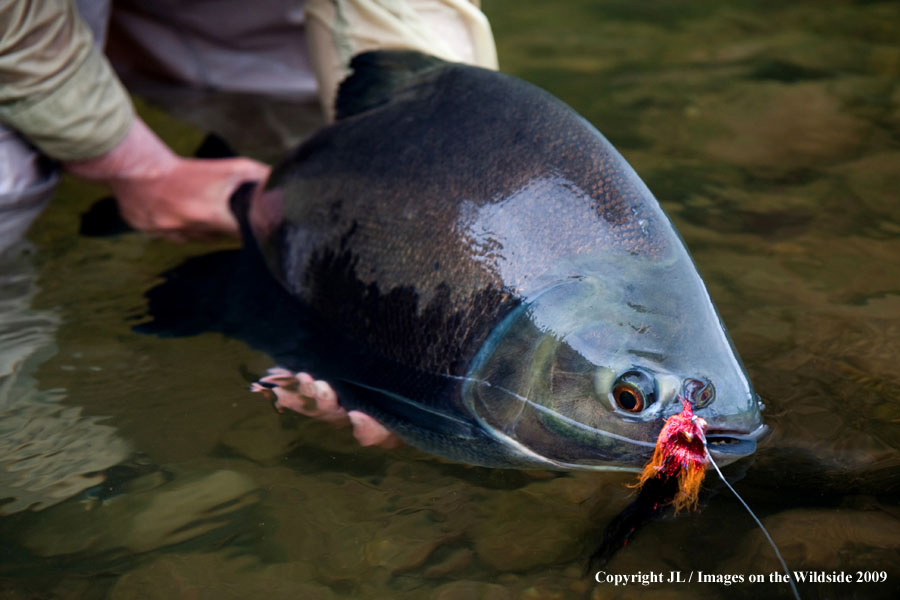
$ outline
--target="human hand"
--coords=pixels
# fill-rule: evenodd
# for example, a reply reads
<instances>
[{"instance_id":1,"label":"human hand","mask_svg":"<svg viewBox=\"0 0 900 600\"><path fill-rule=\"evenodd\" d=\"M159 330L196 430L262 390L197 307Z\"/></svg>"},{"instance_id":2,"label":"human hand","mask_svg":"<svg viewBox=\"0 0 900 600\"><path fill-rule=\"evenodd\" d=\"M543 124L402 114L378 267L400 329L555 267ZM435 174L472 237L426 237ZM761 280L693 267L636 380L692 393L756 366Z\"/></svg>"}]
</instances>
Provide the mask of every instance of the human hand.
<instances>
[{"instance_id":1,"label":"human hand","mask_svg":"<svg viewBox=\"0 0 900 600\"><path fill-rule=\"evenodd\" d=\"M177 158L166 171L147 177L134 177L112 180L108 184L117 200L122 218L136 229L163 234L167 238L178 240L223 233L233 235L238 233L238 225L229 208L229 198L236 188L244 181L264 181L269 171L268 167L245 158L206 160Z\"/></svg>"},{"instance_id":2,"label":"human hand","mask_svg":"<svg viewBox=\"0 0 900 600\"><path fill-rule=\"evenodd\" d=\"M294 373L281 367L268 370L268 375L251 385L251 391L260 393L270 399L278 412L288 409L313 418L342 426L348 424L352 424L354 436L362 446L378 446L384 448L393 448L403 445L402 440L371 417L359 411L347 411L338 404L337 395L327 382L315 379L307 373Z\"/></svg>"},{"instance_id":3,"label":"human hand","mask_svg":"<svg viewBox=\"0 0 900 600\"><path fill-rule=\"evenodd\" d=\"M229 199L233 191L244 181L264 181L270 172L268 166L246 158L209 160L183 158L175 154L137 117L127 137L110 152L94 159L65 163L66 169L74 175L106 184L116 197L122 217L135 229L158 233L175 240L207 236L220 233L237 234L238 226L229 208Z\"/></svg>"}]
</instances>

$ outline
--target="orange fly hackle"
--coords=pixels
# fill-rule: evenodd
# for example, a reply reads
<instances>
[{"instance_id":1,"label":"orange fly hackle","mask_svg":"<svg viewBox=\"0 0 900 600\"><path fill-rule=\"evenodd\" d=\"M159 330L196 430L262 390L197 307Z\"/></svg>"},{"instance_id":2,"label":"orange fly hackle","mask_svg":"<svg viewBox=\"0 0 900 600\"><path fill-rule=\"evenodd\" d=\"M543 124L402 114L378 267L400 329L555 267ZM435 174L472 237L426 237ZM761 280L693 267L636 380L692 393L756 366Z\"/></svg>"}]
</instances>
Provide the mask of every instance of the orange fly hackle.
<instances>
[{"instance_id":1,"label":"orange fly hackle","mask_svg":"<svg viewBox=\"0 0 900 600\"><path fill-rule=\"evenodd\" d=\"M659 434L652 459L645 467L639 477L638 482L629 486L639 488L647 481L655 477L677 477L679 490L672 501L676 513L683 509L696 509L701 485L706 473L707 463L705 444L706 421L694 414L690 402L682 398L683 411L669 417Z\"/></svg>"}]
</instances>

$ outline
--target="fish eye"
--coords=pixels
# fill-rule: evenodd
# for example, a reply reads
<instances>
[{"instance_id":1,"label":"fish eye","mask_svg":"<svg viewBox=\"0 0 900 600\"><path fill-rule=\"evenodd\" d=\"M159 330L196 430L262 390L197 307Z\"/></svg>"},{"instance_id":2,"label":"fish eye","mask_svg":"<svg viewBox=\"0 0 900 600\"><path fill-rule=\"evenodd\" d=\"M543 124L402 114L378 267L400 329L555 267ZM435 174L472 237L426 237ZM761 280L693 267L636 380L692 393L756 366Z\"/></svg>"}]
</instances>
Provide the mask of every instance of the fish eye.
<instances>
[{"instance_id":1,"label":"fish eye","mask_svg":"<svg viewBox=\"0 0 900 600\"><path fill-rule=\"evenodd\" d=\"M653 379L648 375L640 371L629 371L620 376L616 381L612 390L612 397L617 407L625 412L636 413L641 412L655 401L655 388Z\"/></svg>"},{"instance_id":2,"label":"fish eye","mask_svg":"<svg viewBox=\"0 0 900 600\"><path fill-rule=\"evenodd\" d=\"M613 390L613 396L618 407L629 412L641 412L644 407L644 398L639 389L629 384L619 384Z\"/></svg>"}]
</instances>

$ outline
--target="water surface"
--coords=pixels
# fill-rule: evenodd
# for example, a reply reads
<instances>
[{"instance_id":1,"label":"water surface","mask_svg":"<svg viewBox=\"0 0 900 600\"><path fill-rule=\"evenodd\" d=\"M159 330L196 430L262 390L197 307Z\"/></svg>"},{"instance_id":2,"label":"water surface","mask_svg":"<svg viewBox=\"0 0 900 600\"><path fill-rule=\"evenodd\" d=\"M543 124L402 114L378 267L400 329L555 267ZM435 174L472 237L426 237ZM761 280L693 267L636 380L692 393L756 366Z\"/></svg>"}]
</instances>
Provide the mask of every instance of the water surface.
<instances>
[{"instance_id":1,"label":"water surface","mask_svg":"<svg viewBox=\"0 0 900 600\"><path fill-rule=\"evenodd\" d=\"M33 251L14 266L25 274L16 294L38 351L3 418L65 441L22 468L34 482L61 483L55 506L0 517L0 591L12 598L231 598L473 598L788 597L784 584L748 584L749 576L779 569L773 554L735 499L712 482L702 511L652 523L605 567L611 573L665 572L735 574L746 580L732 585L689 583L618 587L596 584L583 570L599 530L629 501L628 476L497 471L453 465L411 450L358 449L349 433L291 415L279 415L245 388L271 364L270 358L220 334L158 339L131 330L146 317L145 293L167 268L234 243L174 245L138 235L91 239L77 235L80 214L103 192L67 180L53 205L31 232ZM729 469L737 487L769 527L791 568L818 571L885 571L887 583L800 585L803 598L895 598L900 590L900 374L900 204L900 6L891 2L535 2L484 0L496 34L502 68L552 91L593 122L616 145L656 194L690 249L766 407L764 418L774 431L753 459ZM184 101L168 106L179 118L142 105L148 120L185 154L214 126L243 151L270 160L308 131L316 110L231 97L232 106L250 101L257 111L225 110ZM73 463L87 472L104 462L118 465L108 486L64 478Z\"/></svg>"}]
</instances>

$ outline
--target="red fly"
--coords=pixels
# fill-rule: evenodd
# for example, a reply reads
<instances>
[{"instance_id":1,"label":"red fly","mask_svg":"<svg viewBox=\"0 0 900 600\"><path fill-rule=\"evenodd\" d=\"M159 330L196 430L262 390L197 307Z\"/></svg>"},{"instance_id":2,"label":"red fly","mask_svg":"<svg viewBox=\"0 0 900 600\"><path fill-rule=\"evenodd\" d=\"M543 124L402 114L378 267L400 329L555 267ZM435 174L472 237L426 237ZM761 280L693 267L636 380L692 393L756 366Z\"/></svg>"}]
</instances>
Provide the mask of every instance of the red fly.
<instances>
[{"instance_id":1,"label":"red fly","mask_svg":"<svg viewBox=\"0 0 900 600\"><path fill-rule=\"evenodd\" d=\"M640 488L649 480L656 477L669 478L677 478L678 490L672 502L676 513L684 508L697 509L699 492L708 464L705 442L706 423L704 419L694 415L691 404L685 399L681 397L683 408L681 412L669 417L659 434L653 456L640 475L637 483L630 486Z\"/></svg>"}]
</instances>

